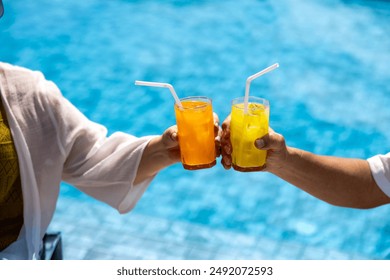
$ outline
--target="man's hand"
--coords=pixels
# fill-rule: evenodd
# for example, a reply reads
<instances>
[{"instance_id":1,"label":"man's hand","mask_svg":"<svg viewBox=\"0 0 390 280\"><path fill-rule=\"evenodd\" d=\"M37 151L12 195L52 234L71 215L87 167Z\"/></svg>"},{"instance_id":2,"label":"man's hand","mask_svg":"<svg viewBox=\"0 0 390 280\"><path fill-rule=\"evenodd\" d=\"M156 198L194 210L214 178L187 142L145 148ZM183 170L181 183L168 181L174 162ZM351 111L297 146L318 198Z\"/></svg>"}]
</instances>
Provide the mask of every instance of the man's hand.
<instances>
[{"instance_id":1,"label":"man's hand","mask_svg":"<svg viewBox=\"0 0 390 280\"><path fill-rule=\"evenodd\" d=\"M253 144L257 148L261 150L266 150L267 152L266 167L261 171L271 171L282 167L287 157L287 149L284 137L278 133L274 132L272 128L269 128L269 133L263 137L256 139ZM230 169L232 162L232 154L233 148L230 139L230 128L231 116L229 115L224 121L222 125L221 149L222 157L221 162L225 169Z\"/></svg>"}]
</instances>

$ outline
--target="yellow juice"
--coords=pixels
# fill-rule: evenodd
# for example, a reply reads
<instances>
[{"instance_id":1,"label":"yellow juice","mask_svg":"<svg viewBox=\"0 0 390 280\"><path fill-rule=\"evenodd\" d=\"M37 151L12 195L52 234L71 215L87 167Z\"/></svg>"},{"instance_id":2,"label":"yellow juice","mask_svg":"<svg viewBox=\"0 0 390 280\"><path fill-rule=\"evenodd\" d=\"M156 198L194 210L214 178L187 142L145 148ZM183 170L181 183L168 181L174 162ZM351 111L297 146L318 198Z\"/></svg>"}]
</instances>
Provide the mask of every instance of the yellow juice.
<instances>
[{"instance_id":1,"label":"yellow juice","mask_svg":"<svg viewBox=\"0 0 390 280\"><path fill-rule=\"evenodd\" d=\"M212 105L210 99L203 97L192 97L180 99L184 109L181 109L175 104L175 112L178 131L178 135L182 164L185 169L192 170L213 167L216 163L216 157L214 137L214 125Z\"/></svg>"},{"instance_id":2,"label":"yellow juice","mask_svg":"<svg viewBox=\"0 0 390 280\"><path fill-rule=\"evenodd\" d=\"M256 148L254 144L255 140L262 137L268 133L269 121L269 104L267 100L254 97L250 97L248 105L248 110L246 114L244 111L244 107L243 98L233 100L231 115L230 132L230 137L232 145L232 165L235 170L242 171L258 171L264 168L266 161L266 151L263 151Z\"/></svg>"}]
</instances>

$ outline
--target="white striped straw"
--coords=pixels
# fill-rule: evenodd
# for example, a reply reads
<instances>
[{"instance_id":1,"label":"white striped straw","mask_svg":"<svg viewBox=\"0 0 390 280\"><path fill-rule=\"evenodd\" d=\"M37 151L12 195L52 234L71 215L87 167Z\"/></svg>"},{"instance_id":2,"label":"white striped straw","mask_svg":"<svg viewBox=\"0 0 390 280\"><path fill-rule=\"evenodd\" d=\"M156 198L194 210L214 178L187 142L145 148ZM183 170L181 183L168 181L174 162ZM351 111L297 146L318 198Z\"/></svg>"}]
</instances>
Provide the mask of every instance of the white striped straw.
<instances>
[{"instance_id":1,"label":"white striped straw","mask_svg":"<svg viewBox=\"0 0 390 280\"><path fill-rule=\"evenodd\" d=\"M135 81L135 85L147 86L156 87L161 87L168 88L170 91L174 99L176 104L181 108L183 108L183 107L172 85L167 83L154 82L140 81Z\"/></svg>"},{"instance_id":2,"label":"white striped straw","mask_svg":"<svg viewBox=\"0 0 390 280\"><path fill-rule=\"evenodd\" d=\"M279 67L279 64L277 63L274 64L260 71L255 74L248 77L246 81L246 87L244 99L244 113L246 114L248 110L248 106L249 94L250 85L251 81L273 70Z\"/></svg>"}]
</instances>

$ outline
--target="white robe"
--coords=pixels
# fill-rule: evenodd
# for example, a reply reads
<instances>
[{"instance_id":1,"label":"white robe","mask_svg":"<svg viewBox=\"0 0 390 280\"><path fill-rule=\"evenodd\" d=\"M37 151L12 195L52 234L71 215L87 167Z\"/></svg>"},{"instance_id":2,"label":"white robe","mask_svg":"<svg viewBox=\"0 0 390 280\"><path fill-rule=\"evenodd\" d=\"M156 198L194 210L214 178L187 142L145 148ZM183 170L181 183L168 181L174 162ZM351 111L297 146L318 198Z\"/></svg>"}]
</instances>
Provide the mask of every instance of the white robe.
<instances>
[{"instance_id":1,"label":"white robe","mask_svg":"<svg viewBox=\"0 0 390 280\"><path fill-rule=\"evenodd\" d=\"M0 62L0 89L3 105L5 109L18 156L24 204L24 225L17 240L0 253L0 258L15 259L38 259L42 239L53 216L58 198L60 182L65 181L73 185L85 193L116 208L121 214L130 211L143 194L153 177L149 178L138 185L133 184L141 157L145 147L152 137L145 137L139 138L120 132L115 133L108 137L106 128L89 120L67 100L64 98L55 84L46 80L42 73L11 65Z\"/></svg>"}]
</instances>

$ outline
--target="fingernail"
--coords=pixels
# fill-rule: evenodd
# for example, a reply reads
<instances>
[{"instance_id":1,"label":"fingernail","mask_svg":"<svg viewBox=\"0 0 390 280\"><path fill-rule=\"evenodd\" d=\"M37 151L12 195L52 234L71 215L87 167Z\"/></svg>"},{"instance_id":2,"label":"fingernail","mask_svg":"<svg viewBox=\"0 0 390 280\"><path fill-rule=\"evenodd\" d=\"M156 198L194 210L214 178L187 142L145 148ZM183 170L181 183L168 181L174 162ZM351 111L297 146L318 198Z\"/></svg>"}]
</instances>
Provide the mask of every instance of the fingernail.
<instances>
[{"instance_id":1,"label":"fingernail","mask_svg":"<svg viewBox=\"0 0 390 280\"><path fill-rule=\"evenodd\" d=\"M255 146L258 148L262 148L266 145L265 144L263 139L256 139L255 142Z\"/></svg>"}]
</instances>

